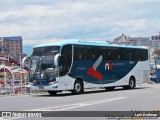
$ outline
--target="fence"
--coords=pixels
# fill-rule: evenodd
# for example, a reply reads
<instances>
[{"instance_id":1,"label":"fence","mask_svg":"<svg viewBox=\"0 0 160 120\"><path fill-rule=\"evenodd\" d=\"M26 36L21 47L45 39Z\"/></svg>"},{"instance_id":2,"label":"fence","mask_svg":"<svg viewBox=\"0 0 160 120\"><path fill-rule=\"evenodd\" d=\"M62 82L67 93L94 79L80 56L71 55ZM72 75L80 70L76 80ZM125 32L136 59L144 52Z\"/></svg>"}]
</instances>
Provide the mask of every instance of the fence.
<instances>
[{"instance_id":1,"label":"fence","mask_svg":"<svg viewBox=\"0 0 160 120\"><path fill-rule=\"evenodd\" d=\"M17 81L13 81L15 82L7 82L6 84L6 88L5 85L2 83L0 83L0 95L10 95L23 94L27 94L31 93L31 92L28 86L29 84L30 83L25 83L21 84L21 82Z\"/></svg>"}]
</instances>

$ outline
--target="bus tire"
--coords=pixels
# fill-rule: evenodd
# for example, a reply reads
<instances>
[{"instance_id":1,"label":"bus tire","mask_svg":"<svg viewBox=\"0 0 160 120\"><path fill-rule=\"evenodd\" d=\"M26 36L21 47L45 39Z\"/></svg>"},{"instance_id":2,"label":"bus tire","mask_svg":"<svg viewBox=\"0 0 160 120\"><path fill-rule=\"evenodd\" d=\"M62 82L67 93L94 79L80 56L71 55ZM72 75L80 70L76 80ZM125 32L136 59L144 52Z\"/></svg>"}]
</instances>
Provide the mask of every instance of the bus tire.
<instances>
[{"instance_id":1,"label":"bus tire","mask_svg":"<svg viewBox=\"0 0 160 120\"><path fill-rule=\"evenodd\" d=\"M134 77L130 77L129 82L129 88L132 89L136 86L136 85Z\"/></svg>"},{"instance_id":2,"label":"bus tire","mask_svg":"<svg viewBox=\"0 0 160 120\"><path fill-rule=\"evenodd\" d=\"M48 91L48 93L52 96L56 95L57 93L57 91Z\"/></svg>"},{"instance_id":3,"label":"bus tire","mask_svg":"<svg viewBox=\"0 0 160 120\"><path fill-rule=\"evenodd\" d=\"M135 88L136 84L135 79L134 77L130 77L129 81L129 85L127 86L122 87L125 89L131 89Z\"/></svg>"},{"instance_id":4,"label":"bus tire","mask_svg":"<svg viewBox=\"0 0 160 120\"><path fill-rule=\"evenodd\" d=\"M74 88L71 92L73 93L71 94L80 94L84 92L83 84L82 81L78 80L76 80L74 84Z\"/></svg>"}]
</instances>

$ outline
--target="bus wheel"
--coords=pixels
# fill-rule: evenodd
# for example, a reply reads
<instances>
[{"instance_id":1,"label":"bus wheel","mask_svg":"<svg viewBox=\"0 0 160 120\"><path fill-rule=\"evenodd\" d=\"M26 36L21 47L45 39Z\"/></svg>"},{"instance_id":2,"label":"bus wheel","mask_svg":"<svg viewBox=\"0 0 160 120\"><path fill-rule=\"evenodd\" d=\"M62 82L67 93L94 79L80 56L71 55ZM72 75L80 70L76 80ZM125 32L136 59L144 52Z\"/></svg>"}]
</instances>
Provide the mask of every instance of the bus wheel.
<instances>
[{"instance_id":1,"label":"bus wheel","mask_svg":"<svg viewBox=\"0 0 160 120\"><path fill-rule=\"evenodd\" d=\"M135 87L135 80L132 76L129 80L129 88L132 89Z\"/></svg>"},{"instance_id":2,"label":"bus wheel","mask_svg":"<svg viewBox=\"0 0 160 120\"><path fill-rule=\"evenodd\" d=\"M48 93L52 96L56 95L57 93L57 91L48 91Z\"/></svg>"},{"instance_id":3,"label":"bus wheel","mask_svg":"<svg viewBox=\"0 0 160 120\"><path fill-rule=\"evenodd\" d=\"M122 87L125 89L133 89L136 85L134 77L130 77L129 81L129 85L127 86Z\"/></svg>"},{"instance_id":4,"label":"bus wheel","mask_svg":"<svg viewBox=\"0 0 160 120\"><path fill-rule=\"evenodd\" d=\"M83 87L83 85L81 81L80 80L76 80L74 84L74 90L71 91L73 95L74 94L80 94L84 92Z\"/></svg>"}]
</instances>

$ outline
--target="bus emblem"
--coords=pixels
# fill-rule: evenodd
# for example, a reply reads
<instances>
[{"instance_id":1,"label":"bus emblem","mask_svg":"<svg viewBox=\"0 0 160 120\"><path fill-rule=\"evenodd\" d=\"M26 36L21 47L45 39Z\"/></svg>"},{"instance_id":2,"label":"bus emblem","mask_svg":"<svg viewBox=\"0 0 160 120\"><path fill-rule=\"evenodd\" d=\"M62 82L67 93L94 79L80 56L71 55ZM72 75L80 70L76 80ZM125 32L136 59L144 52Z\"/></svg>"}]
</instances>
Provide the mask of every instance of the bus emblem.
<instances>
[{"instance_id":1,"label":"bus emblem","mask_svg":"<svg viewBox=\"0 0 160 120\"><path fill-rule=\"evenodd\" d=\"M102 54L96 61L93 65L94 66L92 66L87 70L87 74L88 74L93 77L99 80L102 80L103 79L103 75L99 72L96 70L98 66L99 66L102 61Z\"/></svg>"},{"instance_id":2,"label":"bus emblem","mask_svg":"<svg viewBox=\"0 0 160 120\"><path fill-rule=\"evenodd\" d=\"M110 61L107 61L109 62L105 64L105 70L108 69L108 70L112 70L112 65Z\"/></svg>"}]
</instances>

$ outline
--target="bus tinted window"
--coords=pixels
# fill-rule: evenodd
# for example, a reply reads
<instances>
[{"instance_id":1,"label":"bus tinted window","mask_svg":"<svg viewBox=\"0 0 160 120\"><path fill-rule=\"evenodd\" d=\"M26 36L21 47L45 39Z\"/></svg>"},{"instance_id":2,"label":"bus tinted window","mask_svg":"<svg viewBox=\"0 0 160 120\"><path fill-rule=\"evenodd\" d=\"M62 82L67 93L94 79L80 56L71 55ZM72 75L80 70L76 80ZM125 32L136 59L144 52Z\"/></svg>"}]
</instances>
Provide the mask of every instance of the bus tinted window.
<instances>
[{"instance_id":1,"label":"bus tinted window","mask_svg":"<svg viewBox=\"0 0 160 120\"><path fill-rule=\"evenodd\" d=\"M132 59L133 60L139 60L139 50L135 49L131 49Z\"/></svg>"},{"instance_id":2,"label":"bus tinted window","mask_svg":"<svg viewBox=\"0 0 160 120\"><path fill-rule=\"evenodd\" d=\"M140 50L139 53L139 59L140 61L144 61L148 59L148 50L143 49L145 50Z\"/></svg>"},{"instance_id":3,"label":"bus tinted window","mask_svg":"<svg viewBox=\"0 0 160 120\"><path fill-rule=\"evenodd\" d=\"M72 45L67 45L63 46L61 53L61 57L60 62L61 65L60 68L61 66L60 70L60 74L61 76L66 75L69 71L71 66L72 58Z\"/></svg>"},{"instance_id":4,"label":"bus tinted window","mask_svg":"<svg viewBox=\"0 0 160 120\"><path fill-rule=\"evenodd\" d=\"M93 46L86 46L86 59L89 60L94 60L98 59L101 54L100 53L99 47Z\"/></svg>"},{"instance_id":5,"label":"bus tinted window","mask_svg":"<svg viewBox=\"0 0 160 120\"><path fill-rule=\"evenodd\" d=\"M67 61L71 61L72 59L72 45L65 45L62 49L62 53L61 51L62 56L66 57Z\"/></svg>"},{"instance_id":6,"label":"bus tinted window","mask_svg":"<svg viewBox=\"0 0 160 120\"><path fill-rule=\"evenodd\" d=\"M59 48L61 47L55 46L48 46L50 47L45 47L43 54L43 56L53 56L57 54L58 52L59 54Z\"/></svg>"},{"instance_id":7,"label":"bus tinted window","mask_svg":"<svg viewBox=\"0 0 160 120\"><path fill-rule=\"evenodd\" d=\"M131 49L127 48L123 48L122 50L122 54L123 54L122 60L132 60L132 53Z\"/></svg>"},{"instance_id":8,"label":"bus tinted window","mask_svg":"<svg viewBox=\"0 0 160 120\"><path fill-rule=\"evenodd\" d=\"M42 56L44 49L44 47L40 47L38 48L34 48L33 51L32 56Z\"/></svg>"},{"instance_id":9,"label":"bus tinted window","mask_svg":"<svg viewBox=\"0 0 160 120\"><path fill-rule=\"evenodd\" d=\"M122 60L139 61L143 61L148 59L148 50L144 49L130 48L122 48L114 47L110 47L100 46L102 47L94 46L81 46L76 45L74 49L74 59L77 60L85 59L88 60L95 60L99 58L99 56L101 56L102 55L104 60Z\"/></svg>"},{"instance_id":10,"label":"bus tinted window","mask_svg":"<svg viewBox=\"0 0 160 120\"><path fill-rule=\"evenodd\" d=\"M140 61L144 61L148 59L148 50L144 49L135 49L131 48L133 49L127 48L123 48L122 52L123 56L122 55L122 60L128 60L135 61L133 60Z\"/></svg>"},{"instance_id":11,"label":"bus tinted window","mask_svg":"<svg viewBox=\"0 0 160 120\"><path fill-rule=\"evenodd\" d=\"M58 46L48 46L46 47L42 47L34 48L33 51L32 56L55 56L58 52L59 54L59 51L60 47Z\"/></svg>"},{"instance_id":12,"label":"bus tinted window","mask_svg":"<svg viewBox=\"0 0 160 120\"><path fill-rule=\"evenodd\" d=\"M75 45L74 50L74 60L84 60L85 58L85 46L79 45Z\"/></svg>"},{"instance_id":13,"label":"bus tinted window","mask_svg":"<svg viewBox=\"0 0 160 120\"><path fill-rule=\"evenodd\" d=\"M99 48L100 54L101 55L102 55L104 60L109 60L110 58L110 49L106 47L101 47Z\"/></svg>"},{"instance_id":14,"label":"bus tinted window","mask_svg":"<svg viewBox=\"0 0 160 120\"><path fill-rule=\"evenodd\" d=\"M110 54L110 59L113 60L120 60L121 58L121 49L119 48L111 48L110 51L109 56Z\"/></svg>"}]
</instances>

